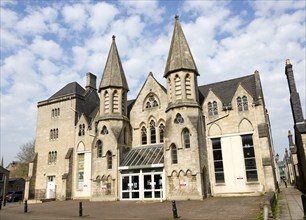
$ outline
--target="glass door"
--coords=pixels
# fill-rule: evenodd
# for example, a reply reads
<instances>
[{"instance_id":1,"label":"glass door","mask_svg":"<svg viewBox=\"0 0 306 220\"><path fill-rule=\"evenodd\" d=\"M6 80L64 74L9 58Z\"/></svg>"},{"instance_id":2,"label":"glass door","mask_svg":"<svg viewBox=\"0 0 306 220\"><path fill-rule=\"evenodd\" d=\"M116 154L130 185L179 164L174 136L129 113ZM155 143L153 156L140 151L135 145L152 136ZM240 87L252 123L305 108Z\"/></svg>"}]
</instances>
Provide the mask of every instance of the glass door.
<instances>
[{"instance_id":1,"label":"glass door","mask_svg":"<svg viewBox=\"0 0 306 220\"><path fill-rule=\"evenodd\" d=\"M137 175L128 175L126 176L122 176L122 199L139 199L139 176Z\"/></svg>"},{"instance_id":2,"label":"glass door","mask_svg":"<svg viewBox=\"0 0 306 220\"><path fill-rule=\"evenodd\" d=\"M153 199L162 198L162 175L160 174L147 174L143 176L144 180L144 199Z\"/></svg>"}]
</instances>

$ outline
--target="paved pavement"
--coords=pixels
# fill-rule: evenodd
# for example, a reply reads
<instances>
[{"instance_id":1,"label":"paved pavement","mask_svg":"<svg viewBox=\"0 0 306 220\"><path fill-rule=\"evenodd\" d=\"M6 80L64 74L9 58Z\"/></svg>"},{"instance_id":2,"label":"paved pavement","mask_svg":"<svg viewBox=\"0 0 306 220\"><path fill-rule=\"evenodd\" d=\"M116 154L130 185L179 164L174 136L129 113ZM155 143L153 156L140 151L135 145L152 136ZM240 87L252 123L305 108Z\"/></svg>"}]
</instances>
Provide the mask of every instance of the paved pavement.
<instances>
[{"instance_id":1,"label":"paved pavement","mask_svg":"<svg viewBox=\"0 0 306 220\"><path fill-rule=\"evenodd\" d=\"M10 203L0 210L0 219L2 220L19 219L17 220L28 219L34 220L37 219L81 219L145 219L173 219L172 206L171 201L159 202L122 201L114 202L96 202L82 201L83 205L83 217L78 217L79 213L79 201L75 200L71 201L57 201L38 204L28 204L28 213L24 213L24 208L23 204L14 204ZM264 197L228 197L226 198L209 198L202 201L177 201L176 203L179 219L185 219L234 220L256 220L260 213L260 204Z\"/></svg>"},{"instance_id":2,"label":"paved pavement","mask_svg":"<svg viewBox=\"0 0 306 220\"><path fill-rule=\"evenodd\" d=\"M288 186L288 188L285 188L284 186L280 188L281 191L279 195L279 206L280 208L277 219L280 220L303 220L303 208L301 198L301 192L292 186Z\"/></svg>"}]
</instances>

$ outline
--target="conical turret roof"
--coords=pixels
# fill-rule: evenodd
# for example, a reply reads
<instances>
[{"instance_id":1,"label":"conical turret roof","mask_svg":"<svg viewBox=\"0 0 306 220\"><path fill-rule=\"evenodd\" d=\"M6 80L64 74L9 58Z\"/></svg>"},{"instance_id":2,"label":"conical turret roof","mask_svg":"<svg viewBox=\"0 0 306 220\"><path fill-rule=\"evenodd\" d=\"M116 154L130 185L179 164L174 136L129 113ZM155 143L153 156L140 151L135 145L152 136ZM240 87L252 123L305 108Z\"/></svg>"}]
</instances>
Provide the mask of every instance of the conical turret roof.
<instances>
[{"instance_id":1,"label":"conical turret roof","mask_svg":"<svg viewBox=\"0 0 306 220\"><path fill-rule=\"evenodd\" d=\"M112 44L110 49L105 67L101 81L99 88L99 93L103 88L112 87L120 87L129 90L128 87L124 72L117 48L115 41L115 36L112 36Z\"/></svg>"},{"instance_id":2,"label":"conical turret roof","mask_svg":"<svg viewBox=\"0 0 306 220\"><path fill-rule=\"evenodd\" d=\"M165 70L164 77L167 77L169 73L180 70L189 70L194 72L198 75L198 71L192 55L186 39L185 37L179 21L179 17L175 15L175 25L174 29L170 48L169 52L166 66Z\"/></svg>"}]
</instances>

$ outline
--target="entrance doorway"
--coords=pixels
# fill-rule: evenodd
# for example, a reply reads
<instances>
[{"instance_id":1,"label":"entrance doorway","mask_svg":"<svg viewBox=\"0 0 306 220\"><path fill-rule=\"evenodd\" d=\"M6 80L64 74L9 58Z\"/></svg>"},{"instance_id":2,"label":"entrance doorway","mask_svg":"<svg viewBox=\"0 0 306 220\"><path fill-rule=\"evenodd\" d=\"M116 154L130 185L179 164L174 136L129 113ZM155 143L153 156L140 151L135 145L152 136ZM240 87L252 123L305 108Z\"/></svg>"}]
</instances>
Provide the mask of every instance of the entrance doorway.
<instances>
[{"instance_id":1,"label":"entrance doorway","mask_svg":"<svg viewBox=\"0 0 306 220\"><path fill-rule=\"evenodd\" d=\"M55 198L55 176L50 176L46 177L48 178L47 188L46 197L47 199L51 199Z\"/></svg>"},{"instance_id":2,"label":"entrance doorway","mask_svg":"<svg viewBox=\"0 0 306 220\"><path fill-rule=\"evenodd\" d=\"M161 169L160 172L146 170L134 170L133 173L122 173L121 178L121 200L137 200L141 199L145 200L164 199L163 187L164 183L163 172Z\"/></svg>"},{"instance_id":3,"label":"entrance doorway","mask_svg":"<svg viewBox=\"0 0 306 220\"><path fill-rule=\"evenodd\" d=\"M130 176L123 176L122 179L122 199L139 199L139 176L137 175L132 175Z\"/></svg>"}]
</instances>

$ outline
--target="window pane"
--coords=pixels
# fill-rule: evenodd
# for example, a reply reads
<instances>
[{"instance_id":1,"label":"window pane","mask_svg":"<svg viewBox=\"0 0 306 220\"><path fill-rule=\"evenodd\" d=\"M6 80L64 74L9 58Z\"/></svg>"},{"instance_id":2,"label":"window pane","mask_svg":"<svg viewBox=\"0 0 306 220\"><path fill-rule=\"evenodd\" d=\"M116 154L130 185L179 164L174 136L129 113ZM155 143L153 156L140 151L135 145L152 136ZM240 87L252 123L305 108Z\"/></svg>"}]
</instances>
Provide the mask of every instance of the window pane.
<instances>
[{"instance_id":1,"label":"window pane","mask_svg":"<svg viewBox=\"0 0 306 220\"><path fill-rule=\"evenodd\" d=\"M223 162L221 161L216 161L214 162L215 172L218 172L223 171Z\"/></svg>"},{"instance_id":2,"label":"window pane","mask_svg":"<svg viewBox=\"0 0 306 220\"><path fill-rule=\"evenodd\" d=\"M128 190L129 178L130 177L126 176L122 178L122 190Z\"/></svg>"},{"instance_id":3,"label":"window pane","mask_svg":"<svg viewBox=\"0 0 306 220\"><path fill-rule=\"evenodd\" d=\"M217 183L224 183L225 182L224 179L224 173L222 172L218 173L215 173L216 184Z\"/></svg>"},{"instance_id":4,"label":"window pane","mask_svg":"<svg viewBox=\"0 0 306 220\"><path fill-rule=\"evenodd\" d=\"M247 158L251 158L255 157L254 148L252 147L248 147L250 148L243 148L244 153L244 157Z\"/></svg>"},{"instance_id":5,"label":"window pane","mask_svg":"<svg viewBox=\"0 0 306 220\"><path fill-rule=\"evenodd\" d=\"M251 158L253 159L245 159L245 164L246 170L250 170L255 169L256 171L256 163L255 158Z\"/></svg>"},{"instance_id":6,"label":"window pane","mask_svg":"<svg viewBox=\"0 0 306 220\"><path fill-rule=\"evenodd\" d=\"M185 129L184 132L184 140L185 148L190 148L190 134L188 129Z\"/></svg>"},{"instance_id":7,"label":"window pane","mask_svg":"<svg viewBox=\"0 0 306 220\"><path fill-rule=\"evenodd\" d=\"M258 181L257 171L256 170L254 171L246 171L247 181Z\"/></svg>"},{"instance_id":8,"label":"window pane","mask_svg":"<svg viewBox=\"0 0 306 220\"><path fill-rule=\"evenodd\" d=\"M214 150L213 152L214 160L222 160L222 151L220 150Z\"/></svg>"},{"instance_id":9,"label":"window pane","mask_svg":"<svg viewBox=\"0 0 306 220\"><path fill-rule=\"evenodd\" d=\"M214 151L216 149L221 149L221 145L220 138L216 138L218 139L212 139L212 143Z\"/></svg>"}]
</instances>

